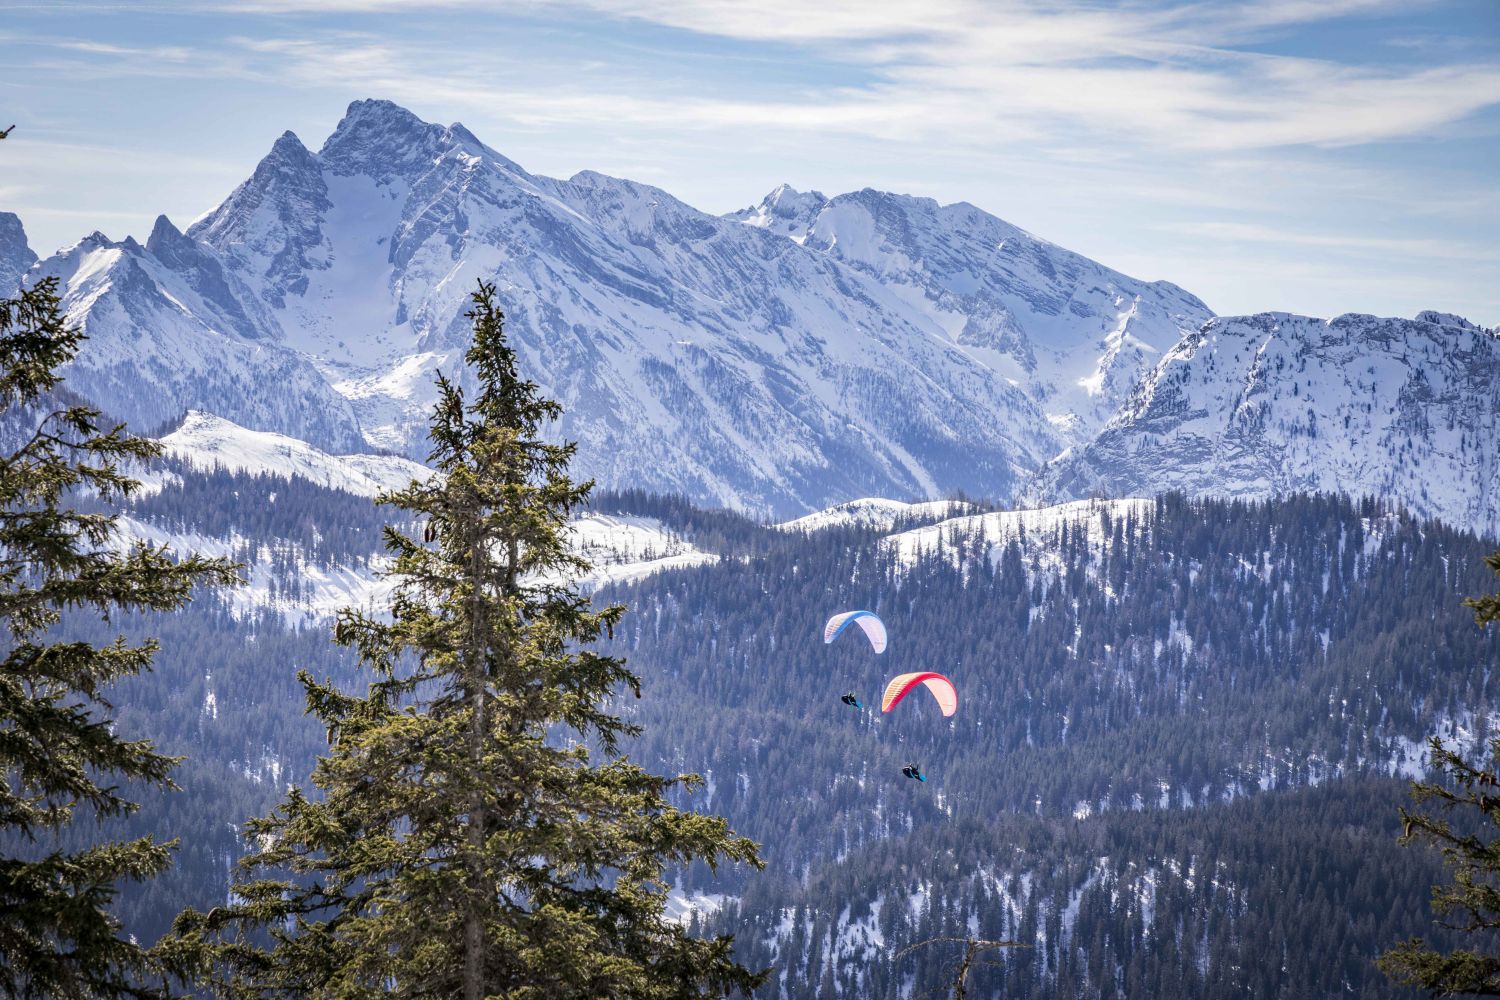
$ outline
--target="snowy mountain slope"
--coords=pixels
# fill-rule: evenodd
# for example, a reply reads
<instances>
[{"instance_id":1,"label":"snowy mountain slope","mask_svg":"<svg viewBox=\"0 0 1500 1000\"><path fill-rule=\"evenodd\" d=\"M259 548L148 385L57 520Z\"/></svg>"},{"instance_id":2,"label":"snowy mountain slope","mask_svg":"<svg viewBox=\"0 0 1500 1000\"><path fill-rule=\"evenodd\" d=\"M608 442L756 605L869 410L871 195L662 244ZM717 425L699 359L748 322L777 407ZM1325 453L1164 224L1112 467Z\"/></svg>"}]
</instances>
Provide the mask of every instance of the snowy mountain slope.
<instances>
[{"instance_id":1,"label":"snowy mountain slope","mask_svg":"<svg viewBox=\"0 0 1500 1000\"><path fill-rule=\"evenodd\" d=\"M974 509L974 505L963 501L943 500L912 503L882 498L864 498L833 506L821 511L775 525L778 529L790 531L816 531L828 528L857 526L878 531L890 531L897 523L932 520L940 520L966 513Z\"/></svg>"},{"instance_id":2,"label":"snowy mountain slope","mask_svg":"<svg viewBox=\"0 0 1500 1000\"><path fill-rule=\"evenodd\" d=\"M966 354L874 279L782 238L697 211L657 189L586 172L564 181L532 176L458 126L431 126L388 102L357 101L317 155L284 135L251 179L189 233L226 259L276 317L289 345L313 362L353 404L370 441L406 451L419 447L435 368L456 369L465 337L465 299L479 277L496 281L527 370L569 408L560 433L580 441L580 467L607 485L637 485L760 510L799 510L853 493L898 492L929 494L960 487L1004 494L1062 444L1030 399L1000 374Z\"/></svg>"},{"instance_id":3,"label":"snowy mountain slope","mask_svg":"<svg viewBox=\"0 0 1500 1000\"><path fill-rule=\"evenodd\" d=\"M261 611L274 611L296 625L326 621L343 607L379 608L387 606L395 583L384 576L392 562L382 547L335 559L318 558L292 540L268 535L247 535L239 531L206 532L130 515L121 517L115 543L122 548L136 542L167 546L173 551L236 559L242 563L245 585L223 592L233 610L242 616ZM635 582L664 571L716 563L718 555L700 550L654 518L618 515L585 514L569 522L572 548L593 564L589 572L568 579L588 592L615 583ZM237 471L286 473L329 488L357 492L376 483L364 483L350 477L325 484L318 469L311 469L295 455L279 455L266 466L246 466ZM371 544L378 544L378 533L370 531ZM382 522L385 517L376 513L371 520ZM235 439L246 440L242 429Z\"/></svg>"},{"instance_id":4,"label":"snowy mountain slope","mask_svg":"<svg viewBox=\"0 0 1500 1000\"><path fill-rule=\"evenodd\" d=\"M341 608L354 607L370 610L387 607L395 583L381 576L391 563L389 557L380 552L342 563L324 563L292 548L290 557L284 540L252 538L236 533L219 536L176 530L131 517L121 517L115 543L123 548L137 542L166 546L174 553L192 552L205 556L237 559L242 565L243 585L221 592L232 610L242 618L262 611L275 611L295 626L329 621Z\"/></svg>"},{"instance_id":5,"label":"snowy mountain slope","mask_svg":"<svg viewBox=\"0 0 1500 1000\"><path fill-rule=\"evenodd\" d=\"M818 193L800 194L784 184L756 206L729 217L782 234L874 278L927 320L935 335L959 345L968 354L1023 386L1068 443L1086 442L1118 408L1139 375L1185 334L1195 330L1213 314L1198 298L1167 282L1140 282L1041 239L965 203L950 204L867 189L827 199Z\"/></svg>"},{"instance_id":6,"label":"snowy mountain slope","mask_svg":"<svg viewBox=\"0 0 1500 1000\"><path fill-rule=\"evenodd\" d=\"M1075 501L1039 508L998 511L950 518L937 523L893 534L882 542L896 557L898 566L910 567L925 558L946 558L956 563L961 550L972 558L995 562L1012 541L1019 543L1027 557L1061 567L1058 552L1060 536L1066 531L1072 535L1076 546L1080 533L1087 548L1095 550L1109 542L1116 527L1131 525L1133 531L1143 530L1155 505L1152 499L1133 499Z\"/></svg>"},{"instance_id":7,"label":"snowy mountain slope","mask_svg":"<svg viewBox=\"0 0 1500 1000\"><path fill-rule=\"evenodd\" d=\"M36 261L37 257L30 247L20 219L13 213L0 211L0 296L9 295L19 284L22 276Z\"/></svg>"},{"instance_id":8,"label":"snowy mountain slope","mask_svg":"<svg viewBox=\"0 0 1500 1000\"><path fill-rule=\"evenodd\" d=\"M719 556L698 549L653 518L625 515L586 514L570 522L570 548L593 564L591 572L575 579L581 587L593 590L612 583L633 582L666 570L711 564L718 561Z\"/></svg>"},{"instance_id":9,"label":"snowy mountain slope","mask_svg":"<svg viewBox=\"0 0 1500 1000\"><path fill-rule=\"evenodd\" d=\"M1412 321L1351 314L1326 321L1279 313L1216 319L1168 353L1094 442L1061 455L1041 473L1030 494L1049 498L1153 493L1168 490L1235 497L1264 497L1298 491L1332 491L1397 498L1417 514L1491 532L1500 532L1500 416L1500 337L1451 315L1427 312Z\"/></svg>"},{"instance_id":10,"label":"snowy mountain slope","mask_svg":"<svg viewBox=\"0 0 1500 1000\"><path fill-rule=\"evenodd\" d=\"M114 243L98 232L50 257L28 273L28 282L55 275L63 285L63 308L88 337L85 347L65 371L66 385L142 432L180 418L189 409L211 410L241 425L291 434L335 450L356 451L363 443L352 408L307 362L278 342L263 325L248 294L236 294L235 282L201 246L184 238L162 217L145 248L131 238Z\"/></svg>"},{"instance_id":11,"label":"snowy mountain slope","mask_svg":"<svg viewBox=\"0 0 1500 1000\"><path fill-rule=\"evenodd\" d=\"M199 411L190 411L179 427L159 439L166 453L182 459L193 467L203 469L223 468L230 471L272 475L288 478L296 476L322 486L373 498L379 492L404 488L414 479L426 479L431 473L426 467L401 457L364 454L330 455L294 438L270 432L248 430L222 418Z\"/></svg>"}]
</instances>

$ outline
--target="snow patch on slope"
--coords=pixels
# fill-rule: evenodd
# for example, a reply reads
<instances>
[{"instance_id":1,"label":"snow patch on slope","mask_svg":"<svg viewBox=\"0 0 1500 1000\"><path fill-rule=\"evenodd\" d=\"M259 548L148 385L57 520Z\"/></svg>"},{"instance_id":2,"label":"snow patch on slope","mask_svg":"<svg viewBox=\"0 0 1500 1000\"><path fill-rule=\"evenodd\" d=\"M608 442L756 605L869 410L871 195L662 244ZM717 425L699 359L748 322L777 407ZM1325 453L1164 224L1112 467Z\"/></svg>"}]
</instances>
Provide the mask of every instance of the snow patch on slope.
<instances>
[{"instance_id":1,"label":"snow patch on slope","mask_svg":"<svg viewBox=\"0 0 1500 1000\"><path fill-rule=\"evenodd\" d=\"M892 535L881 543L895 554L898 564L906 569L925 558L942 557L957 565L962 550L980 558L997 559L1008 544L1015 540L1042 559L1050 558L1062 567L1055 543L1063 531L1085 533L1088 548L1097 550L1108 543L1116 526L1127 523L1140 531L1149 520L1155 500L1133 498L1117 500L1083 500L1034 509L999 511L954 518Z\"/></svg>"},{"instance_id":2,"label":"snow patch on slope","mask_svg":"<svg viewBox=\"0 0 1500 1000\"><path fill-rule=\"evenodd\" d=\"M385 606L394 588L394 582L380 575L391 564L388 557L377 553L344 565L327 565L305 558L299 551L290 581L274 574L272 544L238 534L216 537L193 532L177 532L128 516L119 517L116 544L122 548L139 541L155 546L164 545L179 556L191 553L209 557L240 559L243 563L244 586L219 590L235 614L245 616L268 609L284 615L291 624L304 625L332 618L337 611L346 607L373 609Z\"/></svg>"},{"instance_id":3,"label":"snow patch on slope","mask_svg":"<svg viewBox=\"0 0 1500 1000\"><path fill-rule=\"evenodd\" d=\"M860 527L880 531L891 530L899 523L912 521L949 518L974 511L975 505L964 501L948 500L917 502L906 502L882 498L863 498L834 506L818 512L774 525L778 530L811 532L834 527Z\"/></svg>"},{"instance_id":4,"label":"snow patch on slope","mask_svg":"<svg viewBox=\"0 0 1500 1000\"><path fill-rule=\"evenodd\" d=\"M387 606L398 582L384 575L392 560L380 550L335 563L309 559L297 548L290 572L275 572L279 552L284 563L286 543L277 539L253 539L236 532L221 536L173 530L129 516L120 516L115 544L122 549L136 542L167 546L173 553L237 559L244 564L245 585L220 591L236 615L272 610L298 626L327 620L345 606L377 611ZM589 514L570 523L572 549L595 564L589 572L568 580L586 591L642 579L660 572L718 562L718 555L699 550L652 518Z\"/></svg>"},{"instance_id":5,"label":"snow patch on slope","mask_svg":"<svg viewBox=\"0 0 1500 1000\"><path fill-rule=\"evenodd\" d=\"M425 480L432 470L405 458L364 454L331 455L297 439L269 431L252 431L210 413L190 411L179 428L159 439L166 453L181 458L197 469L211 470L217 468L239 473L272 475L284 478L299 477L328 488L373 498L379 492L403 488L414 479Z\"/></svg>"},{"instance_id":6,"label":"snow patch on slope","mask_svg":"<svg viewBox=\"0 0 1500 1000\"><path fill-rule=\"evenodd\" d=\"M595 589L613 583L633 582L664 571L716 563L720 557L697 549L655 519L641 516L588 514L570 523L572 550L593 564L591 571L578 578L577 582L586 589Z\"/></svg>"}]
</instances>

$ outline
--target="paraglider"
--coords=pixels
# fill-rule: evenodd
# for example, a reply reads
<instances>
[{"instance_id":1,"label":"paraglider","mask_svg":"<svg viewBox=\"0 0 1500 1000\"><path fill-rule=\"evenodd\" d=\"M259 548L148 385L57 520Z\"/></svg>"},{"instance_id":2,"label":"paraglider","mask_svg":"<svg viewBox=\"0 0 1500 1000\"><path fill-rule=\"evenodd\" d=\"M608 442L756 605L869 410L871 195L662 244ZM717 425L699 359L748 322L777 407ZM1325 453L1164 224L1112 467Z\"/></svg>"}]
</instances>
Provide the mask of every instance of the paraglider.
<instances>
[{"instance_id":1,"label":"paraglider","mask_svg":"<svg viewBox=\"0 0 1500 1000\"><path fill-rule=\"evenodd\" d=\"M868 610L855 610L836 614L829 619L824 630L824 642L829 645L852 623L857 623L866 636L876 654L884 653L887 643L887 632L884 624L878 616Z\"/></svg>"},{"instance_id":2,"label":"paraglider","mask_svg":"<svg viewBox=\"0 0 1500 1000\"><path fill-rule=\"evenodd\" d=\"M905 697L907 693L920 684L926 687L937 701L944 717L951 717L956 712L957 704L956 689L950 680L941 674L928 671L901 674L891 680L886 687L882 699L882 712L889 712Z\"/></svg>"},{"instance_id":3,"label":"paraglider","mask_svg":"<svg viewBox=\"0 0 1500 1000\"><path fill-rule=\"evenodd\" d=\"M931 693L944 717L953 717L957 708L957 692L951 681L942 674L929 671L902 673L888 683L882 696L882 712L890 712L915 686L922 685ZM876 654L884 653L888 640L887 630L879 616L869 610L852 610L833 615L826 623L823 636L825 644L831 644L851 624L858 624ZM902 768L902 773L906 778L926 783L927 779L917 764L909 763ZM843 704L858 709L864 708L856 694L851 690L840 698Z\"/></svg>"}]
</instances>

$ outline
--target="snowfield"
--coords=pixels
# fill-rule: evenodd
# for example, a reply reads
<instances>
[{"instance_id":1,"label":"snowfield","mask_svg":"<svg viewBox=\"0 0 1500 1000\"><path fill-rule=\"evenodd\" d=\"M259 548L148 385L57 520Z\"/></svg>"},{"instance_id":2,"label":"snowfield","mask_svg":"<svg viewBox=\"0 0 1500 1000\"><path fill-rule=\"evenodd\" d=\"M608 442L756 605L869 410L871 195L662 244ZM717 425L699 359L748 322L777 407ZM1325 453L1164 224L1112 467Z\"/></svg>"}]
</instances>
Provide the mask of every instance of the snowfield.
<instances>
[{"instance_id":1,"label":"snowfield","mask_svg":"<svg viewBox=\"0 0 1500 1000\"><path fill-rule=\"evenodd\" d=\"M274 539L253 539L237 533L216 537L193 532L171 531L133 517L121 516L116 544L122 548L136 542L167 546L174 552L244 560L245 585L221 591L237 615L266 610L277 612L296 625L331 619L343 607L377 610L387 605L396 583L384 575L392 561L382 552L373 552L339 565L327 565L297 552L290 576L272 573ZM589 592L614 583L632 582L667 570L717 563L719 556L698 550L652 518L586 514L569 523L573 550L594 563L588 574L551 578L551 582L569 582Z\"/></svg>"},{"instance_id":2,"label":"snowfield","mask_svg":"<svg viewBox=\"0 0 1500 1000\"><path fill-rule=\"evenodd\" d=\"M1134 532L1144 529L1155 503L1148 499L1085 500L1032 509L1001 511L950 518L935 524L898 533L884 540L884 545L895 554L899 566L910 567L923 558L942 557L958 565L962 544L973 558L997 560L1009 543L1018 542L1026 553L1060 566L1054 551L1063 530L1085 533L1088 547L1096 552L1108 543L1116 526L1131 525Z\"/></svg>"},{"instance_id":3,"label":"snowfield","mask_svg":"<svg viewBox=\"0 0 1500 1000\"><path fill-rule=\"evenodd\" d=\"M209 413L190 411L177 429L158 439L165 452L202 471L220 468L230 471L290 478L296 476L321 486L369 497L385 491L401 489L414 480L426 480L432 473L428 468L405 458L367 454L331 455L297 439L266 431L252 431Z\"/></svg>"},{"instance_id":4,"label":"snowfield","mask_svg":"<svg viewBox=\"0 0 1500 1000\"><path fill-rule=\"evenodd\" d=\"M847 527L856 526L873 530L889 530L901 522L947 518L974 510L974 505L963 501L945 500L918 502L905 502L881 498L862 498L775 525L779 530L812 532L834 527Z\"/></svg>"}]
</instances>

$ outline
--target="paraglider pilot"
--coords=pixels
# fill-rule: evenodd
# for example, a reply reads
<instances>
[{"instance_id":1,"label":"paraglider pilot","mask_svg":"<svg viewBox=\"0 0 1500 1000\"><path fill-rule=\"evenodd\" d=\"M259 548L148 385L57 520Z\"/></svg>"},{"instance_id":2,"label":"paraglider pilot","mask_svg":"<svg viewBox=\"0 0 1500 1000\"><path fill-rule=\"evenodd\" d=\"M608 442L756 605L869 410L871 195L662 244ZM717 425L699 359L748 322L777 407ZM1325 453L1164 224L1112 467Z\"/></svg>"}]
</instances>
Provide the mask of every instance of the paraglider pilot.
<instances>
[{"instance_id":1,"label":"paraglider pilot","mask_svg":"<svg viewBox=\"0 0 1500 1000\"><path fill-rule=\"evenodd\" d=\"M919 766L914 764L908 764L902 768L902 773L905 777L925 782L926 778L922 773Z\"/></svg>"},{"instance_id":2,"label":"paraglider pilot","mask_svg":"<svg viewBox=\"0 0 1500 1000\"><path fill-rule=\"evenodd\" d=\"M863 708L862 704L853 692L849 692L842 696L841 701L845 704L857 708Z\"/></svg>"}]
</instances>

